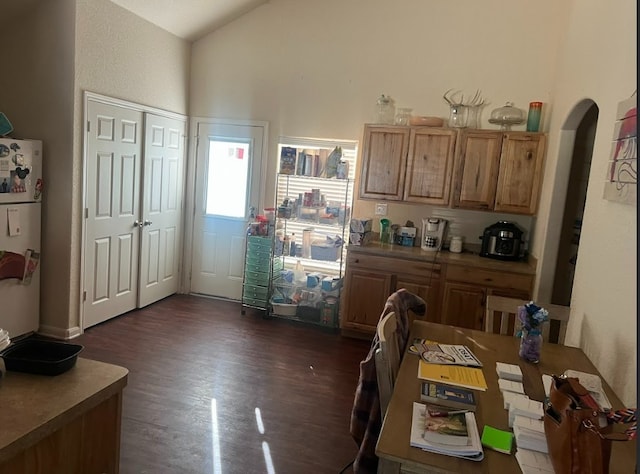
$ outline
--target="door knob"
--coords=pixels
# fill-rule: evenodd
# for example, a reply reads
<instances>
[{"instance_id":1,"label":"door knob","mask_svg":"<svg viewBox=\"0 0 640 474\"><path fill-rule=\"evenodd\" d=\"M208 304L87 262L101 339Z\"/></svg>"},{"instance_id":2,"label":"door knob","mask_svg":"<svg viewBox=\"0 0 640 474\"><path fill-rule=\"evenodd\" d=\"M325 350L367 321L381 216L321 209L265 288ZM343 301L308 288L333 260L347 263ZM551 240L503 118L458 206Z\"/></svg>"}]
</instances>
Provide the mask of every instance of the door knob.
<instances>
[{"instance_id":1,"label":"door knob","mask_svg":"<svg viewBox=\"0 0 640 474\"><path fill-rule=\"evenodd\" d=\"M143 224L140 226L148 226L152 225L152 221L148 220L144 220Z\"/></svg>"},{"instance_id":2,"label":"door knob","mask_svg":"<svg viewBox=\"0 0 640 474\"><path fill-rule=\"evenodd\" d=\"M135 220L133 224L134 227L143 227L143 223L137 220Z\"/></svg>"}]
</instances>

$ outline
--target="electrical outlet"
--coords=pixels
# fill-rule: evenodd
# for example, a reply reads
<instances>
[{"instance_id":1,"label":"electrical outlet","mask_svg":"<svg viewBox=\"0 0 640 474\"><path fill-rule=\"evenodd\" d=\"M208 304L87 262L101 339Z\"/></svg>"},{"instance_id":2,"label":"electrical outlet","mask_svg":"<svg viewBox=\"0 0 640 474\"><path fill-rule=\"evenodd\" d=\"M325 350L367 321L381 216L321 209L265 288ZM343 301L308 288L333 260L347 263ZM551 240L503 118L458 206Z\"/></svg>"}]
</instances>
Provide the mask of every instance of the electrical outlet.
<instances>
[{"instance_id":1,"label":"electrical outlet","mask_svg":"<svg viewBox=\"0 0 640 474\"><path fill-rule=\"evenodd\" d=\"M377 203L375 209L375 214L378 215L387 215L387 203Z\"/></svg>"}]
</instances>

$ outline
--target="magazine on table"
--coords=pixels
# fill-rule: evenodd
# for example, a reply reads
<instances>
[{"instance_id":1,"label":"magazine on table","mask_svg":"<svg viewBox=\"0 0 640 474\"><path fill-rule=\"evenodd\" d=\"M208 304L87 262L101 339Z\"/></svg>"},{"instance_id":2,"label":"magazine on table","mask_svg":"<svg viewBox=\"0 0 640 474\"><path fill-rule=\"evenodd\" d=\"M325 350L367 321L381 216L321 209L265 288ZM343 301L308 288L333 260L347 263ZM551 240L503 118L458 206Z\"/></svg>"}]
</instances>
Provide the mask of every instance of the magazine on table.
<instances>
[{"instance_id":1,"label":"magazine on table","mask_svg":"<svg viewBox=\"0 0 640 474\"><path fill-rule=\"evenodd\" d=\"M482 367L482 363L468 347L463 345L442 344L425 340L415 339L412 344L409 351L419 355L423 361L427 363L453 365L457 365L477 367Z\"/></svg>"},{"instance_id":2,"label":"magazine on table","mask_svg":"<svg viewBox=\"0 0 640 474\"><path fill-rule=\"evenodd\" d=\"M474 412L451 412L432 416L424 404L414 402L413 407L410 445L430 452L477 461L483 460L484 456Z\"/></svg>"},{"instance_id":3,"label":"magazine on table","mask_svg":"<svg viewBox=\"0 0 640 474\"><path fill-rule=\"evenodd\" d=\"M482 368L464 366L440 364L432 364L426 363L422 360L419 360L418 367L418 379L447 384L469 389L486 391L488 387Z\"/></svg>"}]
</instances>

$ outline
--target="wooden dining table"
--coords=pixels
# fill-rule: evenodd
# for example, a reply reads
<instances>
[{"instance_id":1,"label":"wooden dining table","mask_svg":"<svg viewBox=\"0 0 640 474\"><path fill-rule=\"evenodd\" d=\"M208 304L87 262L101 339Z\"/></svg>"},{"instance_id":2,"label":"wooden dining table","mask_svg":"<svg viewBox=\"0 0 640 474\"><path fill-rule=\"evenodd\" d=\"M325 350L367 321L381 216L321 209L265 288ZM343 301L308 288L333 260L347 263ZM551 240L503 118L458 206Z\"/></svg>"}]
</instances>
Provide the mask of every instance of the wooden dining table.
<instances>
[{"instance_id":1,"label":"wooden dining table","mask_svg":"<svg viewBox=\"0 0 640 474\"><path fill-rule=\"evenodd\" d=\"M480 434L485 424L503 430L511 430L508 425L508 411L503 408L503 398L498 386L498 377L496 371L496 361L518 365L523 372L523 384L526 394L533 400L544 401L545 395L542 379L542 374L559 375L568 369L600 375L593 364L580 349L551 343L543 344L540 362L536 364L526 362L518 356L519 341L516 337L500 335L417 320L412 324L409 341L418 338L449 344L463 344L470 348L483 364L483 371L488 387L487 391L475 391L477 398L476 419ZM407 352L403 358L376 448L376 453L379 458L401 464L404 471L420 473L494 473L504 474L519 473L520 469L515 456L515 447L510 455L484 448L483 461L473 461L432 453L410 446L410 433L413 402L420 401L420 388L421 380L417 378L419 357ZM636 472L636 440L613 442L610 469L611 474ZM603 379L603 387L614 409L625 407Z\"/></svg>"}]
</instances>

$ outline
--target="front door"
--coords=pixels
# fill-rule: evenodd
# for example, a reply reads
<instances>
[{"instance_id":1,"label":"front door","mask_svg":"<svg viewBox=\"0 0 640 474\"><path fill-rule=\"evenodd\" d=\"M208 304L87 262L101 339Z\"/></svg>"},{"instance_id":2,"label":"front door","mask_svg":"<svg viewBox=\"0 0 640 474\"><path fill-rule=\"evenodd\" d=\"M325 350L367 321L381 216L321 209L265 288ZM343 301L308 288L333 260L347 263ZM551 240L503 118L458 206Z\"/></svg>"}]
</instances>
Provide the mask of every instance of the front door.
<instances>
[{"instance_id":1,"label":"front door","mask_svg":"<svg viewBox=\"0 0 640 474\"><path fill-rule=\"evenodd\" d=\"M85 255L83 329L135 308L137 301L139 241L139 197L142 143L143 112L89 100L87 111L88 126L86 160Z\"/></svg>"},{"instance_id":2,"label":"front door","mask_svg":"<svg viewBox=\"0 0 640 474\"><path fill-rule=\"evenodd\" d=\"M246 230L252 207L258 213L264 179L263 166L266 162L264 140L266 133L266 124L221 123L199 123L197 128L196 171L196 187L191 285L190 292L236 300L241 300Z\"/></svg>"},{"instance_id":3,"label":"front door","mask_svg":"<svg viewBox=\"0 0 640 474\"><path fill-rule=\"evenodd\" d=\"M145 118L145 135L142 202L142 236L140 260L138 307L143 307L178 291L179 279L179 267L182 244L182 227L183 177L186 121L146 113Z\"/></svg>"}]
</instances>

